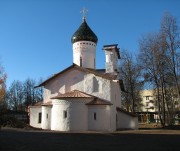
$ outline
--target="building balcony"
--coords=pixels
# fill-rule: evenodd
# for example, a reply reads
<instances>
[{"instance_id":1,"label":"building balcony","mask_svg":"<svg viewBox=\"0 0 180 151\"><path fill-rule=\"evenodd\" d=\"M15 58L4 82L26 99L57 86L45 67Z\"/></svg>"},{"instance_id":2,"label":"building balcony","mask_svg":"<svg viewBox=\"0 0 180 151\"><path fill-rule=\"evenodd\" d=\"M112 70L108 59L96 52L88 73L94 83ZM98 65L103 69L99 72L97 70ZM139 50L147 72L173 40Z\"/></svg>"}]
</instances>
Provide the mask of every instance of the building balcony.
<instances>
[{"instance_id":1,"label":"building balcony","mask_svg":"<svg viewBox=\"0 0 180 151\"><path fill-rule=\"evenodd\" d=\"M154 101L149 99L150 100L145 100L146 103L154 103Z\"/></svg>"},{"instance_id":2,"label":"building balcony","mask_svg":"<svg viewBox=\"0 0 180 151\"><path fill-rule=\"evenodd\" d=\"M149 100L145 100L146 103L149 103L151 101Z\"/></svg>"},{"instance_id":3,"label":"building balcony","mask_svg":"<svg viewBox=\"0 0 180 151\"><path fill-rule=\"evenodd\" d=\"M152 109L153 111L154 107L155 106L146 106L145 109Z\"/></svg>"}]
</instances>

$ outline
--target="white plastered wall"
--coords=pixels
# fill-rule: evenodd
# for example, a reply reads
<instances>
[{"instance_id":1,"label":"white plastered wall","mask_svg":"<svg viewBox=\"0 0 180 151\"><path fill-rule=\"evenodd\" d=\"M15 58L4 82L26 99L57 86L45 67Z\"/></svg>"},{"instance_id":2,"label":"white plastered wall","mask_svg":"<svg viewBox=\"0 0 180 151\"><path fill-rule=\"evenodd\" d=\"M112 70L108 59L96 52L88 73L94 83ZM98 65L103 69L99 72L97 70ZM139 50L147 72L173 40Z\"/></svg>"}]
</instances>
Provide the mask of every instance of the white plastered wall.
<instances>
[{"instance_id":1,"label":"white plastered wall","mask_svg":"<svg viewBox=\"0 0 180 151\"><path fill-rule=\"evenodd\" d=\"M88 130L101 131L112 131L111 125L110 122L110 118L111 118L110 114L111 106L107 105L95 105L97 106L93 105L89 105L88 108ZM96 119L94 119L94 114L96 114Z\"/></svg>"},{"instance_id":2,"label":"white plastered wall","mask_svg":"<svg viewBox=\"0 0 180 151\"><path fill-rule=\"evenodd\" d=\"M70 122L69 115L65 120L63 117L63 111L69 110L70 106L70 103L62 100L53 100L52 114L51 125L51 130L67 131L69 131L69 126L70 128L69 123L70 125L69 120Z\"/></svg>"},{"instance_id":3,"label":"white plastered wall","mask_svg":"<svg viewBox=\"0 0 180 151\"><path fill-rule=\"evenodd\" d=\"M86 41L78 41L80 42L75 42L73 45L73 63L77 64L77 65L81 66L80 61L80 56L82 59L82 67L89 68L95 69L93 68L95 68L96 52L96 44L94 42Z\"/></svg>"},{"instance_id":4,"label":"white plastered wall","mask_svg":"<svg viewBox=\"0 0 180 151\"><path fill-rule=\"evenodd\" d=\"M117 118L118 116L117 123L117 129L138 129L138 117L134 117L128 114L121 112L117 112Z\"/></svg>"},{"instance_id":5,"label":"white plastered wall","mask_svg":"<svg viewBox=\"0 0 180 151\"><path fill-rule=\"evenodd\" d=\"M44 86L44 102L46 102L53 101L50 98L59 94L63 94L67 92L69 92L76 89L78 90L82 90L83 92L84 82L84 74L86 73L81 72L78 70L73 68L73 69L70 70L63 74L58 76L49 82Z\"/></svg>"},{"instance_id":6,"label":"white plastered wall","mask_svg":"<svg viewBox=\"0 0 180 151\"><path fill-rule=\"evenodd\" d=\"M110 81L110 91L109 89L110 94L109 94L111 98L110 99L112 104L110 112L110 117L111 131L115 131L117 129L116 116L117 116L116 113L117 113L116 109L117 107L121 107L121 90L119 84L117 80L113 81L114 80Z\"/></svg>"},{"instance_id":7,"label":"white plastered wall","mask_svg":"<svg viewBox=\"0 0 180 151\"><path fill-rule=\"evenodd\" d=\"M46 84L44 88L44 101L46 102L51 101L50 97L56 96L60 93L65 94L63 93L69 92L73 90L79 90L84 92L98 97L109 101L111 100L111 89L110 80L100 77L93 75L95 74L82 72L78 70L73 68L65 74L63 74L57 77ZM93 80L94 78L94 82Z\"/></svg>"},{"instance_id":8,"label":"white plastered wall","mask_svg":"<svg viewBox=\"0 0 180 151\"><path fill-rule=\"evenodd\" d=\"M42 109L40 105L39 107L30 107L30 126L37 128L41 128L41 123L38 122L39 118L38 120L39 116L39 113L42 113Z\"/></svg>"},{"instance_id":9,"label":"white plastered wall","mask_svg":"<svg viewBox=\"0 0 180 151\"><path fill-rule=\"evenodd\" d=\"M114 80L114 82L112 79L111 84L111 98L113 105L115 105L117 107L121 107L121 91L120 86L118 80Z\"/></svg>"},{"instance_id":10,"label":"white plastered wall","mask_svg":"<svg viewBox=\"0 0 180 151\"><path fill-rule=\"evenodd\" d=\"M81 98L73 98L75 99L60 100L56 100L58 99L53 100L52 117L51 128L52 130L67 131L76 131L80 130L83 131L88 130L88 109L86 103L90 101L89 99ZM67 111L67 116L68 117L64 118L63 112L66 111Z\"/></svg>"},{"instance_id":11,"label":"white plastered wall","mask_svg":"<svg viewBox=\"0 0 180 151\"><path fill-rule=\"evenodd\" d=\"M42 106L42 122L41 126L42 124L42 129L51 129L51 110L52 106Z\"/></svg>"},{"instance_id":12,"label":"white plastered wall","mask_svg":"<svg viewBox=\"0 0 180 151\"><path fill-rule=\"evenodd\" d=\"M94 96L96 96L102 99L104 99L108 101L111 101L111 89L110 80L100 77L94 75L90 73L88 74L86 74L84 80L84 89L83 91Z\"/></svg>"}]
</instances>

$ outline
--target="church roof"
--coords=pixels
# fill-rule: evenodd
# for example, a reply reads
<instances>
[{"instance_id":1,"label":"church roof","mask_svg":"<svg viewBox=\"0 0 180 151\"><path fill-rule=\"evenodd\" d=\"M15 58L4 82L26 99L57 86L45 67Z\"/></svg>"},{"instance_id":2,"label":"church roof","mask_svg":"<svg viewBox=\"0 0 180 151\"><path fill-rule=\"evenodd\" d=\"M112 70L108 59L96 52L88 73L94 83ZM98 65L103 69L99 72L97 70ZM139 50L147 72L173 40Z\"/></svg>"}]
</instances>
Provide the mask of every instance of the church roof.
<instances>
[{"instance_id":1,"label":"church roof","mask_svg":"<svg viewBox=\"0 0 180 151\"><path fill-rule=\"evenodd\" d=\"M52 101L51 101L44 103L42 102L44 101L41 101L36 103L33 105L28 106L31 107L35 107L48 106L52 106Z\"/></svg>"},{"instance_id":2,"label":"church roof","mask_svg":"<svg viewBox=\"0 0 180 151\"><path fill-rule=\"evenodd\" d=\"M32 106L34 106L35 107L41 106L43 104L43 101L38 102L33 105ZM31 106L31 105L30 106Z\"/></svg>"},{"instance_id":3,"label":"church roof","mask_svg":"<svg viewBox=\"0 0 180 151\"><path fill-rule=\"evenodd\" d=\"M105 100L95 97L94 100L93 100L90 102L85 105L113 105L113 104Z\"/></svg>"},{"instance_id":4,"label":"church roof","mask_svg":"<svg viewBox=\"0 0 180 151\"><path fill-rule=\"evenodd\" d=\"M60 75L63 74L68 71L74 68L80 71L88 73L91 73L99 77L100 77L110 80L114 80L117 76L112 75L114 76L110 75L112 74L104 73L102 72L103 70L100 71L100 70L85 68L79 66L75 64L72 65L60 72L56 74L54 74L54 75L43 82L41 83L37 86L34 88L38 87L43 86L48 82Z\"/></svg>"},{"instance_id":5,"label":"church roof","mask_svg":"<svg viewBox=\"0 0 180 151\"><path fill-rule=\"evenodd\" d=\"M52 106L52 101L48 101L50 102L43 103L42 106Z\"/></svg>"},{"instance_id":6,"label":"church roof","mask_svg":"<svg viewBox=\"0 0 180 151\"><path fill-rule=\"evenodd\" d=\"M99 98L94 96L78 90L72 90L74 91L67 92L63 94L58 94L60 95L51 98L51 99L55 99L68 98L92 98L94 99L85 105L112 105L112 103L110 103L110 102Z\"/></svg>"},{"instance_id":7,"label":"church roof","mask_svg":"<svg viewBox=\"0 0 180 151\"><path fill-rule=\"evenodd\" d=\"M93 96L78 90L74 90L63 94L58 94L60 95L50 98L53 99L68 98L89 98L93 97Z\"/></svg>"},{"instance_id":8,"label":"church roof","mask_svg":"<svg viewBox=\"0 0 180 151\"><path fill-rule=\"evenodd\" d=\"M91 41L95 43L97 43L98 39L96 35L95 34L88 25L85 18L84 18L82 23L78 29L73 35L71 39L71 42L74 43L78 41Z\"/></svg>"}]
</instances>

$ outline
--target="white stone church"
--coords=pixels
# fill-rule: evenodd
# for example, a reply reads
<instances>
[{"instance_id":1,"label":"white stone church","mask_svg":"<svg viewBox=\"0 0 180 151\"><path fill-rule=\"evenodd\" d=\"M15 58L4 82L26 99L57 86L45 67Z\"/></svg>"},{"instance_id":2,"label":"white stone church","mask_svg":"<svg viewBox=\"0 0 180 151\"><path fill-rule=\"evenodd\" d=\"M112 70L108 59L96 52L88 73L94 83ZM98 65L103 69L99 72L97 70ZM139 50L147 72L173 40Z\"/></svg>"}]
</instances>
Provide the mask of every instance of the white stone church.
<instances>
[{"instance_id":1,"label":"white stone church","mask_svg":"<svg viewBox=\"0 0 180 151\"><path fill-rule=\"evenodd\" d=\"M62 71L54 75L36 87L43 87L44 93L44 100L34 105L29 107L30 115L30 125L33 127L52 130L63 131L114 131L118 129L138 129L138 120L135 115L121 109L121 94L123 90L123 82L118 77L118 60L120 57L119 49L116 44L110 45L105 45L103 48L106 58L105 69L96 69L96 47L98 39L97 37L88 25L85 18L83 18L83 22L78 29L73 35L71 40L73 48L73 64Z\"/></svg>"}]
</instances>

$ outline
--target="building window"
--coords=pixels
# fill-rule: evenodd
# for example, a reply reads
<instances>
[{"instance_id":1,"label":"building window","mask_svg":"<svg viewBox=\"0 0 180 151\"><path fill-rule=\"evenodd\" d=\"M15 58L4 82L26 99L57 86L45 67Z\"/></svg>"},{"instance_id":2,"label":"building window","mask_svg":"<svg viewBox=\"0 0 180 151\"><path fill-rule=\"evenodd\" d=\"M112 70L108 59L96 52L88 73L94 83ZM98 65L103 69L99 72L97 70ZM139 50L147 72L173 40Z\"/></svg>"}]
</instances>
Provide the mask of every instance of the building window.
<instances>
[{"instance_id":1,"label":"building window","mask_svg":"<svg viewBox=\"0 0 180 151\"><path fill-rule=\"evenodd\" d=\"M38 118L38 123L41 123L42 115L41 111L40 113L39 111Z\"/></svg>"},{"instance_id":2,"label":"building window","mask_svg":"<svg viewBox=\"0 0 180 151\"><path fill-rule=\"evenodd\" d=\"M63 112L63 118L67 118L67 111L65 109Z\"/></svg>"},{"instance_id":3,"label":"building window","mask_svg":"<svg viewBox=\"0 0 180 151\"><path fill-rule=\"evenodd\" d=\"M80 57L80 66L82 66L82 57Z\"/></svg>"},{"instance_id":4,"label":"building window","mask_svg":"<svg viewBox=\"0 0 180 151\"><path fill-rule=\"evenodd\" d=\"M96 112L94 112L94 119L95 121L97 117L96 116Z\"/></svg>"},{"instance_id":5,"label":"building window","mask_svg":"<svg viewBox=\"0 0 180 151\"><path fill-rule=\"evenodd\" d=\"M46 118L48 119L48 114L46 114Z\"/></svg>"},{"instance_id":6,"label":"building window","mask_svg":"<svg viewBox=\"0 0 180 151\"><path fill-rule=\"evenodd\" d=\"M95 59L94 57L94 69L95 67L95 63L96 65Z\"/></svg>"},{"instance_id":7,"label":"building window","mask_svg":"<svg viewBox=\"0 0 180 151\"><path fill-rule=\"evenodd\" d=\"M146 100L149 100L149 96L146 96Z\"/></svg>"}]
</instances>

